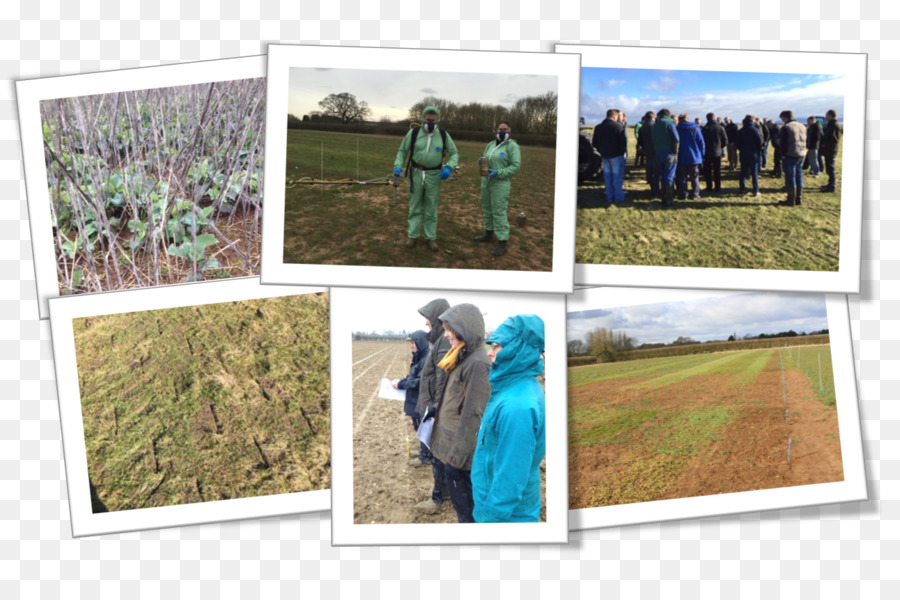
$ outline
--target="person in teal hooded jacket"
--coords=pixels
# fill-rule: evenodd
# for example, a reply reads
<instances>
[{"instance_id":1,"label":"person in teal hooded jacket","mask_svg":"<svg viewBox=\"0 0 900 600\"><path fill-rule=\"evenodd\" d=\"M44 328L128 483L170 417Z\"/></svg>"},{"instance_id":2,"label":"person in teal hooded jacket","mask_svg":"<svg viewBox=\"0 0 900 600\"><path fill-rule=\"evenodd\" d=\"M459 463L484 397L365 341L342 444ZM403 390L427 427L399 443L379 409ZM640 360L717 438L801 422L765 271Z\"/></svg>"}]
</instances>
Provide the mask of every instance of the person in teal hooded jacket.
<instances>
[{"instance_id":1,"label":"person in teal hooded jacket","mask_svg":"<svg viewBox=\"0 0 900 600\"><path fill-rule=\"evenodd\" d=\"M458 164L458 150L449 133L440 129L438 125L439 111L435 106L428 106L423 111L423 122L421 126L409 130L402 141L395 159L393 173L395 177L400 177L404 170L408 155L412 153L407 175L409 179L409 195L408 228L406 246L411 248L416 245L421 231L424 235L428 247L434 252L440 251L436 240L438 219L437 209L442 181L447 179Z\"/></svg>"},{"instance_id":2,"label":"person in teal hooded jacket","mask_svg":"<svg viewBox=\"0 0 900 600\"><path fill-rule=\"evenodd\" d=\"M534 315L518 315L505 320L490 337L491 349L487 356L493 361L490 377L492 391L482 419L473 460L471 476L475 508L473 514L475 522L537 522L541 516L540 465L545 455L545 394L538 378L543 373L544 325L542 319Z\"/></svg>"},{"instance_id":3,"label":"person in teal hooded jacket","mask_svg":"<svg viewBox=\"0 0 900 600\"><path fill-rule=\"evenodd\" d=\"M496 139L488 143L480 161L487 161L489 169L487 175L482 176L481 187L481 203L485 233L475 238L476 242L491 242L495 234L498 244L492 251L492 256L502 256L506 251L510 232L507 214L511 183L511 179L521 168L521 151L517 142L510 137L511 131L508 121L500 121L497 130Z\"/></svg>"}]
</instances>

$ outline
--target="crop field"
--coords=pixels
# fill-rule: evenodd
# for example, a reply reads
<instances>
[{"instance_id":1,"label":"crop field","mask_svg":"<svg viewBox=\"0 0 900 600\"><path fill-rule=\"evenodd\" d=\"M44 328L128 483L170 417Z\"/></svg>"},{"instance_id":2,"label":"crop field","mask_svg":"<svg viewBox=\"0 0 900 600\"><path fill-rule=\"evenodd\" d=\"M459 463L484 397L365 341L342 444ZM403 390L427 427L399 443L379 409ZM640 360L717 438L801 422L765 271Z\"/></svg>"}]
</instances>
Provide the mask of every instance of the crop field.
<instances>
[{"instance_id":1,"label":"crop field","mask_svg":"<svg viewBox=\"0 0 900 600\"><path fill-rule=\"evenodd\" d=\"M59 289L62 295L259 274L265 99L265 78L259 78L42 101L41 115Z\"/></svg>"},{"instance_id":2,"label":"crop field","mask_svg":"<svg viewBox=\"0 0 900 600\"><path fill-rule=\"evenodd\" d=\"M569 437L570 509L584 508L841 481L843 472L829 345L768 349L638 360L569 369Z\"/></svg>"},{"instance_id":3,"label":"crop field","mask_svg":"<svg viewBox=\"0 0 900 600\"><path fill-rule=\"evenodd\" d=\"M378 387L382 378L401 379L408 374L411 358L409 342L388 342L354 341L353 346L353 450L354 522L358 524L381 523L459 523L449 498L437 515L427 515L418 511L414 505L431 497L434 478L430 467L409 467L408 458L418 456L419 443L409 417L403 413L403 402L378 398ZM541 521L545 520L546 506L544 474L542 469L542 508Z\"/></svg>"},{"instance_id":4,"label":"crop field","mask_svg":"<svg viewBox=\"0 0 900 600\"><path fill-rule=\"evenodd\" d=\"M285 202L284 263L290 263L550 271L552 267L555 149L522 146L522 168L513 179L508 211L511 231L508 252L497 259L490 254L495 244L477 243L472 239L483 232L477 162L490 138L486 135L484 142L455 141L459 152L459 174L443 182L438 210L438 242L443 251L434 253L424 247L424 237L413 250L403 247L407 237L408 179L400 178L398 190L389 185L291 185L286 190ZM397 136L363 135L304 130L288 130L286 171L288 180L295 181L305 177L330 180L356 179L367 180L390 175L402 138ZM525 225L516 224L520 212L526 215Z\"/></svg>"},{"instance_id":5,"label":"crop field","mask_svg":"<svg viewBox=\"0 0 900 600\"><path fill-rule=\"evenodd\" d=\"M696 200L677 200L673 209L663 209L660 201L651 197L649 185L645 182L645 167L634 167L635 143L632 130L628 132L629 150L625 178L626 199L622 204L606 204L604 182L589 183L578 190L580 198L603 199L598 208L577 209L576 244L576 263L592 264L676 266L814 271L837 271L839 266L840 219L841 209L841 151L836 158L837 192L824 193L818 188L827 183L827 175L823 173L813 178L804 173L803 205L798 207L779 207L774 204L787 197L781 190L785 178L772 178L773 150L769 144L767 169L760 172L760 198L739 193L739 169L727 171L727 160L723 159L721 192L715 195L705 190L705 181L701 173L701 198Z\"/></svg>"},{"instance_id":6,"label":"crop field","mask_svg":"<svg viewBox=\"0 0 900 600\"><path fill-rule=\"evenodd\" d=\"M124 510L325 489L330 487L330 424L328 294L319 293L76 319L74 329L82 413L94 512Z\"/></svg>"}]
</instances>

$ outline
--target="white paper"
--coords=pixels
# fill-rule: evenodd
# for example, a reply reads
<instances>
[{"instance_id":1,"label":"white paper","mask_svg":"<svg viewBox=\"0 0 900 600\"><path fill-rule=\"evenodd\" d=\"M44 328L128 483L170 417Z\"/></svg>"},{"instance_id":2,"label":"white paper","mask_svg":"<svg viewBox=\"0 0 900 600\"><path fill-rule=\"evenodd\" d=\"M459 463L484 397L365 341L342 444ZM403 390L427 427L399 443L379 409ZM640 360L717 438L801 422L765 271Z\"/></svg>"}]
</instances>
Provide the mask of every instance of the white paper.
<instances>
[{"instance_id":1,"label":"white paper","mask_svg":"<svg viewBox=\"0 0 900 600\"><path fill-rule=\"evenodd\" d=\"M392 381L386 378L382 378L378 395L378 397L384 399L405 401L406 397L406 389L393 389Z\"/></svg>"},{"instance_id":2,"label":"white paper","mask_svg":"<svg viewBox=\"0 0 900 600\"><path fill-rule=\"evenodd\" d=\"M432 434L434 422L434 418L429 418L421 423L416 433L416 437L430 449L430 441Z\"/></svg>"}]
</instances>

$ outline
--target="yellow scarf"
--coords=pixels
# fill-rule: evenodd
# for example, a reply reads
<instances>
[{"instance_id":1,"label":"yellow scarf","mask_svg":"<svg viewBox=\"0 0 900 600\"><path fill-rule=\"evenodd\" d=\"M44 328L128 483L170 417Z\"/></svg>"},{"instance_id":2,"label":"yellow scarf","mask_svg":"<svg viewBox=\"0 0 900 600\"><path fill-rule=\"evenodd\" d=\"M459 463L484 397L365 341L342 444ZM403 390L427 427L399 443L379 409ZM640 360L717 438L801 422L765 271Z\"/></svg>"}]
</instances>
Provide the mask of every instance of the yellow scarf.
<instances>
[{"instance_id":1,"label":"yellow scarf","mask_svg":"<svg viewBox=\"0 0 900 600\"><path fill-rule=\"evenodd\" d=\"M459 353L465 345L464 341L459 346L452 348L446 353L443 359L436 365L449 373L458 365Z\"/></svg>"}]
</instances>

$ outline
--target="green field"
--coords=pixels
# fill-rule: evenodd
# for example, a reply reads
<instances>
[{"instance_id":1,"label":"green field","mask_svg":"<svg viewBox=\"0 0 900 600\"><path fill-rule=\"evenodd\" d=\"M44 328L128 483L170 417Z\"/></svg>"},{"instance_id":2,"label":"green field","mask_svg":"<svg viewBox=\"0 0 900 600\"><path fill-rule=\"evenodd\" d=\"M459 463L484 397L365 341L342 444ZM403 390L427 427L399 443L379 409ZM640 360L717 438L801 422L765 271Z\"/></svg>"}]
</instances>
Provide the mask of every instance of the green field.
<instances>
[{"instance_id":1,"label":"green field","mask_svg":"<svg viewBox=\"0 0 900 600\"><path fill-rule=\"evenodd\" d=\"M249 497L328 488L330 484L330 434L328 294L321 293L76 319L74 329L85 441L92 492L96 490L95 511L111 511Z\"/></svg>"},{"instance_id":2,"label":"green field","mask_svg":"<svg viewBox=\"0 0 900 600\"><path fill-rule=\"evenodd\" d=\"M722 181L723 189L718 195L705 191L705 182L701 171L701 199L677 201L674 209L663 209L660 201L651 197L643 166L634 167L635 145L633 131L629 128L628 137L629 148L625 179L626 201L617 205L607 205L602 182L587 185L579 190L580 197L594 196L605 200L599 208L578 209L577 214L576 243L576 263L592 264L676 266L819 271L837 271L839 266L841 191L841 152L836 159L838 190L833 193L823 193L818 189L828 181L824 172L814 179L804 174L803 206L797 207L777 207L775 203L786 198L785 192L779 191L785 179L771 177L774 162L772 146L768 145L768 168L760 173L761 197L739 193L739 170L726 171L727 160L723 159Z\"/></svg>"},{"instance_id":3,"label":"green field","mask_svg":"<svg viewBox=\"0 0 900 600\"><path fill-rule=\"evenodd\" d=\"M569 369L570 508L581 508L810 483L842 474L839 451L835 462L824 449L838 441L830 345L767 349L638 360ZM809 474L804 464L795 461L793 470L786 460L785 453L789 436L799 450L795 457L815 456L817 469L827 462L828 473ZM790 410L790 419L785 423L785 411ZM818 386L821 366L822 389Z\"/></svg>"},{"instance_id":4,"label":"green field","mask_svg":"<svg viewBox=\"0 0 900 600\"><path fill-rule=\"evenodd\" d=\"M438 242L444 251L433 254L421 244L412 250L403 246L407 237L408 181L401 178L398 190L388 185L288 185L285 198L285 240L283 259L285 263L423 267L549 271L552 267L555 149L522 147L522 169L513 179L508 212L511 229L508 254L496 259L490 254L494 244L478 244L471 239L483 232L480 201L481 180L477 170L477 161L490 137L486 134L484 143L457 141L460 170L456 178L443 182L438 212ZM367 180L390 175L401 140L396 136L362 135L305 130L288 130L286 161L287 179L294 181L304 178L333 180L354 179ZM516 224L516 216L525 212L526 225Z\"/></svg>"}]
</instances>

